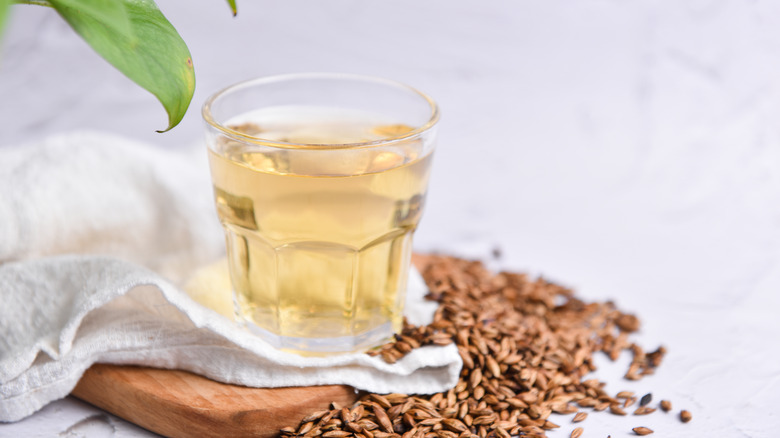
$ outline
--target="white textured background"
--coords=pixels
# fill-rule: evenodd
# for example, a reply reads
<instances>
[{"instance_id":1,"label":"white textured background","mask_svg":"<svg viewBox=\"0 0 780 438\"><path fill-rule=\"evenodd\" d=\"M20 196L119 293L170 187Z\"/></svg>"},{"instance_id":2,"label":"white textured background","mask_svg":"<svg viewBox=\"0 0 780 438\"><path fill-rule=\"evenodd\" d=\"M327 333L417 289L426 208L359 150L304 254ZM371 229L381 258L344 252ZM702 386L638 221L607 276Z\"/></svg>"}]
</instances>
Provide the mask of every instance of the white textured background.
<instances>
[{"instance_id":1,"label":"white textured background","mask_svg":"<svg viewBox=\"0 0 780 438\"><path fill-rule=\"evenodd\" d=\"M4 37L0 66L0 145L11 145L78 128L98 128L170 148L195 146L201 138L200 105L209 94L230 83L256 76L299 71L334 71L373 74L404 81L426 91L440 102L444 117L426 214L416 240L416 248L486 258L494 247L501 247L504 257L494 265L538 273L571 286L587 299L614 299L622 309L637 312L645 324L637 339L650 350L662 342L670 351L658 374L635 384L620 380L629 358L596 372L613 392L626 388L672 400L676 408L691 409L695 419L686 426L661 412L642 418L592 414L584 424L586 437L629 437L631 426L646 425L663 437L775 437L780 423L780 179L780 3L767 0L691 1L546 0L518 2L449 0L372 2L364 0L305 2L239 0L239 17L232 18L222 0L161 0L157 3L189 44L195 63L197 90L185 122L168 134L155 134L167 120L159 104L93 53L50 9L16 5ZM75 400L64 400L19 423L0 426L0 436L149 436L146 432ZM566 438L573 427L566 417L552 418L563 427L548 436Z\"/></svg>"}]
</instances>

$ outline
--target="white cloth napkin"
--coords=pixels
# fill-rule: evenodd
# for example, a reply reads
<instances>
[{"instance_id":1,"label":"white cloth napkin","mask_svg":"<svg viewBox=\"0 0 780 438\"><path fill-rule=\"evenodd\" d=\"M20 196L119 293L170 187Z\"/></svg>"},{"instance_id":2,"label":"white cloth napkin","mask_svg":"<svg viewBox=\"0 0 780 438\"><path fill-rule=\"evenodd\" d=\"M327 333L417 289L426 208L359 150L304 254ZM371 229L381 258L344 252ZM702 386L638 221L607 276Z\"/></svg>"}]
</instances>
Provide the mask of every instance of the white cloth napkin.
<instances>
[{"instance_id":1,"label":"white cloth napkin","mask_svg":"<svg viewBox=\"0 0 780 438\"><path fill-rule=\"evenodd\" d=\"M223 237L213 209L205 151L169 152L101 133L77 132L49 138L37 144L0 148L0 421L16 421L33 413L49 402L67 396L86 369L96 362L139 365L186 370L223 382L260 387L342 384L373 392L433 393L449 389L456 384L462 363L454 346L418 348L394 365L361 353L311 359L278 351L210 308L202 306L178 286L197 269L219 258L223 252ZM417 273L411 280L406 314L412 323L425 324L436 304L424 301L425 286Z\"/></svg>"}]
</instances>

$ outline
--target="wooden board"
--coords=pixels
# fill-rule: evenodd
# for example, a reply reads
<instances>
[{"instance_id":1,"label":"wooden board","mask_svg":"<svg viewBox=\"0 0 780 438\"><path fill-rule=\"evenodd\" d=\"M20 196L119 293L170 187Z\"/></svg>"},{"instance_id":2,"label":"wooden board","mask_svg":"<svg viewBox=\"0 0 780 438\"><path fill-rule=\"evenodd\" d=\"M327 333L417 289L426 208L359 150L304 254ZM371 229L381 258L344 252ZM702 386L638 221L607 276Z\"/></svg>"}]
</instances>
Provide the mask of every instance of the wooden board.
<instances>
[{"instance_id":1,"label":"wooden board","mask_svg":"<svg viewBox=\"0 0 780 438\"><path fill-rule=\"evenodd\" d=\"M96 364L87 371L73 391L72 395L147 429L167 437L269 437L277 435L280 428L297 424L305 416L315 411L327 409L331 400L343 405L352 404L358 396L353 388L341 385L264 389L222 384L188 372L182 371L102 364Z\"/></svg>"},{"instance_id":2,"label":"wooden board","mask_svg":"<svg viewBox=\"0 0 780 438\"><path fill-rule=\"evenodd\" d=\"M276 437L280 428L298 424L301 419L312 412L327 409L330 402L348 405L354 402L358 396L352 387L340 385L267 389L245 387L220 383L185 371L165 370L142 367L96 364L87 371L73 391L72 395L147 429L167 437ZM412 261L421 271L429 261L425 256L415 255Z\"/></svg>"}]
</instances>

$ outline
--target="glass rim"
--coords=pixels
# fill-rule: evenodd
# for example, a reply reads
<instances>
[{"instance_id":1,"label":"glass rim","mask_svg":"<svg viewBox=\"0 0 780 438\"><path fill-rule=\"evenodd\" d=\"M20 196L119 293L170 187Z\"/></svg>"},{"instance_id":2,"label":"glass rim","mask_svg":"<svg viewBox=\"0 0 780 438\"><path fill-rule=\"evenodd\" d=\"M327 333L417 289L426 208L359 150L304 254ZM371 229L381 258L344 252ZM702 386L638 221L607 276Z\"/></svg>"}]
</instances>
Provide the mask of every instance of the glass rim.
<instances>
[{"instance_id":1,"label":"glass rim","mask_svg":"<svg viewBox=\"0 0 780 438\"><path fill-rule=\"evenodd\" d=\"M412 87L400 82L375 76L343 73L293 73L260 77L239 82L224 88L211 95L202 106L201 114L206 123L229 137L243 142L247 142L263 146L284 149L315 149L319 150L368 148L382 146L397 142L409 140L422 135L431 130L439 120L439 108L435 101L428 95ZM232 129L217 121L213 116L211 108L215 101L221 97L235 91L253 86L301 79L343 79L381 84L405 90L423 98L430 108L430 114L427 121L423 124L406 133L371 141L347 143L326 144L286 142L266 139L246 134Z\"/></svg>"}]
</instances>

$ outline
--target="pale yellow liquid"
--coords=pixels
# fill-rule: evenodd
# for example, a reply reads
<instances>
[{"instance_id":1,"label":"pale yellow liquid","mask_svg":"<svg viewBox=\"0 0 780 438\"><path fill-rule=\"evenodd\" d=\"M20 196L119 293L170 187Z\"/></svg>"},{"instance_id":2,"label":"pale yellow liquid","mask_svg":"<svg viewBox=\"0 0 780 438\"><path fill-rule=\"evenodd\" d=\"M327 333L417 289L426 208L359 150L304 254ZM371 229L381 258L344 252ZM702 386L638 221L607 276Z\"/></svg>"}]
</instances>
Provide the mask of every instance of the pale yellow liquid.
<instances>
[{"instance_id":1,"label":"pale yellow liquid","mask_svg":"<svg viewBox=\"0 0 780 438\"><path fill-rule=\"evenodd\" d=\"M348 351L361 348L400 329L411 250L411 236L419 221L429 174L431 153L423 153L419 139L393 148L368 148L357 151L333 150L253 150L225 140L209 154L219 216L226 230L231 276L236 294L239 317L275 337L282 348L310 350L310 339L324 339L323 350ZM294 111L280 123L258 117L242 129L249 131L260 129L254 136L290 142L334 144L376 140L409 129L401 125L379 125L370 117L324 115L303 109L296 117ZM342 338L330 347L327 340Z\"/></svg>"}]
</instances>

